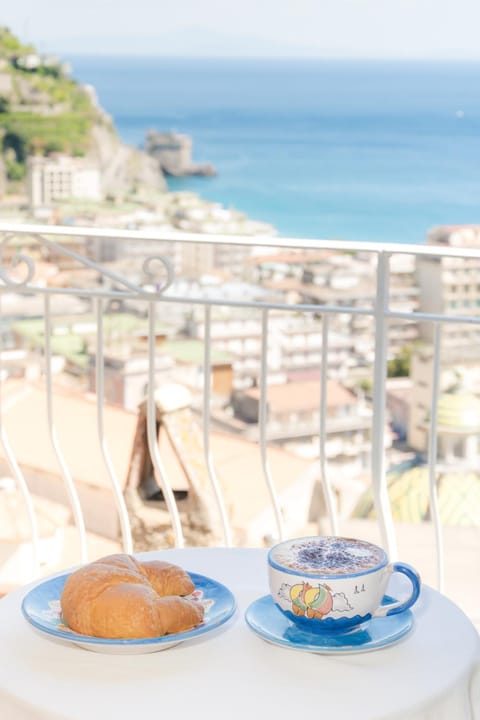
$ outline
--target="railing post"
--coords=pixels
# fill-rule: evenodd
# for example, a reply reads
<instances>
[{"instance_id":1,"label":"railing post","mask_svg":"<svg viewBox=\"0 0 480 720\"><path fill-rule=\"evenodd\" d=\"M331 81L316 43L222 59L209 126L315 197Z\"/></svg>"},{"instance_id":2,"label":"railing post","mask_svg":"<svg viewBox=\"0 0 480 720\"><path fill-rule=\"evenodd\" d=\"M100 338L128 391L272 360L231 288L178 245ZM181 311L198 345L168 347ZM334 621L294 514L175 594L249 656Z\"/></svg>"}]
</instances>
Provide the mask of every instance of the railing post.
<instances>
[{"instance_id":1,"label":"railing post","mask_svg":"<svg viewBox=\"0 0 480 720\"><path fill-rule=\"evenodd\" d=\"M319 447L319 460L320 478L328 512L331 530L332 535L339 535L337 506L331 483L327 477L326 466L326 425L327 403L327 379L328 351L328 315L324 314L322 317L322 348L321 371L320 412Z\"/></svg>"},{"instance_id":2,"label":"railing post","mask_svg":"<svg viewBox=\"0 0 480 720\"><path fill-rule=\"evenodd\" d=\"M386 412L387 339L388 328L387 320L389 293L389 254L382 251L377 256L376 293L374 313L375 327L375 349L373 401L372 444L372 456L371 460L372 476L372 486L376 511L381 533L382 543L392 561L397 558L397 546L393 523L390 501L388 495L385 461L385 443L384 439Z\"/></svg>"},{"instance_id":3,"label":"railing post","mask_svg":"<svg viewBox=\"0 0 480 720\"><path fill-rule=\"evenodd\" d=\"M180 548L184 547L184 537L180 518L174 495L159 450L156 422L157 416L156 397L155 393L156 383L156 357L155 326L156 318L154 301L149 301L148 324L149 329L148 346L148 356L149 360L148 375L147 418L147 439L150 456L164 495L165 502L169 513L176 547Z\"/></svg>"},{"instance_id":4,"label":"railing post","mask_svg":"<svg viewBox=\"0 0 480 720\"><path fill-rule=\"evenodd\" d=\"M260 371L260 390L259 423L260 447L262 464L264 476L270 496L280 541L285 538L285 530L283 517L277 493L274 485L268 460L266 447L267 441L267 386L268 364L268 312L265 308L262 312L261 366Z\"/></svg>"},{"instance_id":5,"label":"railing post","mask_svg":"<svg viewBox=\"0 0 480 720\"><path fill-rule=\"evenodd\" d=\"M437 562L437 586L442 593L444 589L444 565L443 538L438 503L438 497L436 476L437 442L438 404L440 389L440 358L441 336L442 328L437 322L434 327L434 349L432 375L432 390L428 445L429 482L430 504L431 514L435 531Z\"/></svg>"},{"instance_id":6,"label":"railing post","mask_svg":"<svg viewBox=\"0 0 480 720\"><path fill-rule=\"evenodd\" d=\"M131 529L128 512L122 490L113 465L106 441L104 427L104 405L105 401L104 382L105 377L104 370L104 343L103 320L103 303L101 299L95 299L96 315L97 337L95 367L96 379L97 426L100 448L111 485L117 508L122 535L124 553L133 554L133 546Z\"/></svg>"},{"instance_id":7,"label":"railing post","mask_svg":"<svg viewBox=\"0 0 480 720\"><path fill-rule=\"evenodd\" d=\"M211 386L211 306L205 305L205 312L204 360L204 391L203 414L203 439L206 465L209 478L215 497L221 521L225 543L227 547L232 546L232 534L224 501L222 497L222 493L215 469L212 455L210 447L210 418Z\"/></svg>"},{"instance_id":8,"label":"railing post","mask_svg":"<svg viewBox=\"0 0 480 720\"><path fill-rule=\"evenodd\" d=\"M50 295L46 294L44 298L45 318L44 316L45 338L44 350L45 354L45 381L47 405L47 418L51 443L66 487L75 523L79 536L81 562L85 564L88 560L87 539L85 521L75 482L62 452L53 418L53 406L52 359L51 339L52 333L50 302Z\"/></svg>"}]
</instances>

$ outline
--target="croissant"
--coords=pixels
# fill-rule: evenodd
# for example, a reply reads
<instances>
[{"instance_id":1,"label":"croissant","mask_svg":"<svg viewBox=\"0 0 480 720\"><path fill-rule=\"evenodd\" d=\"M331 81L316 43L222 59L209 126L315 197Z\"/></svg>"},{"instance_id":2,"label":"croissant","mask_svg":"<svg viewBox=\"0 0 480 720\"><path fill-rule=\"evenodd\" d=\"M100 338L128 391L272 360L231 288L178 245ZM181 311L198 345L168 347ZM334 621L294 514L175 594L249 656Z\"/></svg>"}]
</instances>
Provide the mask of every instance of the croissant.
<instances>
[{"instance_id":1,"label":"croissant","mask_svg":"<svg viewBox=\"0 0 480 720\"><path fill-rule=\"evenodd\" d=\"M184 597L194 590L194 585L189 575L180 567L166 562L156 561L139 561L127 554L113 554L86 565L75 571L67 578L61 597L62 616L66 624L75 632L96 637L119 639L156 637L189 630L202 622L204 611L203 606Z\"/></svg>"}]
</instances>

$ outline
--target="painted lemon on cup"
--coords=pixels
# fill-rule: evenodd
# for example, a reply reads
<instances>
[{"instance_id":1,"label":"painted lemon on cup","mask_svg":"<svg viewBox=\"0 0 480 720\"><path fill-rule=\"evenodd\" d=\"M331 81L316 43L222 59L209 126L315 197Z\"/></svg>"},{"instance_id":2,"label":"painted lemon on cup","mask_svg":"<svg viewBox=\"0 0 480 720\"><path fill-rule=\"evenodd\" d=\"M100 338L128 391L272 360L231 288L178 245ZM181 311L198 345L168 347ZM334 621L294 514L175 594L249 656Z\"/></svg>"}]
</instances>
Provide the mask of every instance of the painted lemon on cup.
<instances>
[{"instance_id":1,"label":"painted lemon on cup","mask_svg":"<svg viewBox=\"0 0 480 720\"><path fill-rule=\"evenodd\" d=\"M331 611L333 604L333 600L328 586L320 585L318 587L309 589L305 594L305 604L307 605L307 609L306 613L307 617L320 619Z\"/></svg>"},{"instance_id":2,"label":"painted lemon on cup","mask_svg":"<svg viewBox=\"0 0 480 720\"><path fill-rule=\"evenodd\" d=\"M313 587L307 583L300 583L291 587L290 592L290 597L292 601L292 610L294 614L302 616L305 615L309 618L313 618L320 619L331 611L333 604L333 599L328 586L322 585Z\"/></svg>"}]
</instances>

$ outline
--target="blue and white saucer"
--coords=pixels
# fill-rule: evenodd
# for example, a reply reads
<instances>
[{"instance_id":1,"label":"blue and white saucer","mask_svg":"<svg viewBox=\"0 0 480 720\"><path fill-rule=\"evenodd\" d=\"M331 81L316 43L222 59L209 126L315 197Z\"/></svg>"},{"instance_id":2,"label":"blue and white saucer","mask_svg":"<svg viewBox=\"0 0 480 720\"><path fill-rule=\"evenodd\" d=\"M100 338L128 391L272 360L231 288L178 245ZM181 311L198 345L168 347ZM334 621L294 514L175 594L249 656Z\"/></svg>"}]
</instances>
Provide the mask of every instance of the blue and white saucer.
<instances>
[{"instance_id":1,"label":"blue and white saucer","mask_svg":"<svg viewBox=\"0 0 480 720\"><path fill-rule=\"evenodd\" d=\"M63 623L61 615L60 598L68 573L40 582L27 593L22 602L22 612L27 621L39 631L52 639L71 642L85 649L101 653L118 654L140 654L160 651L210 632L227 622L235 612L236 606L235 598L229 589L211 578L194 573L189 573L196 590L187 598L202 603L205 609L204 619L201 625L189 631L153 638L131 639L107 639L83 635L76 633Z\"/></svg>"},{"instance_id":2,"label":"blue and white saucer","mask_svg":"<svg viewBox=\"0 0 480 720\"><path fill-rule=\"evenodd\" d=\"M258 636L271 643L294 649L323 654L348 654L372 651L390 646L398 642L412 630L414 622L413 615L410 610L382 618L374 618L356 629L332 633L313 633L300 629L278 610L269 594L253 602L247 609L245 615L246 623ZM394 599L386 595L381 604L393 602Z\"/></svg>"}]
</instances>

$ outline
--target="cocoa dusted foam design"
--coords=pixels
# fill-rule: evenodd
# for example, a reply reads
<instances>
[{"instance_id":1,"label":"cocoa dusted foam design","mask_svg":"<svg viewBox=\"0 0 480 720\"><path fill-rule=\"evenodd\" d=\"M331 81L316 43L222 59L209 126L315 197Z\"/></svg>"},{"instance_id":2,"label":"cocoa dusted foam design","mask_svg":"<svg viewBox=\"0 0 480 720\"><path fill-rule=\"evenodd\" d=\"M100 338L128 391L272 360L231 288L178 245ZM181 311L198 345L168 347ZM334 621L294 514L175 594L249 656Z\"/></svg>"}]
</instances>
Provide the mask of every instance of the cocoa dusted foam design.
<instances>
[{"instance_id":1,"label":"cocoa dusted foam design","mask_svg":"<svg viewBox=\"0 0 480 720\"><path fill-rule=\"evenodd\" d=\"M381 564L385 557L384 551L380 548L360 540L335 537L315 537L284 542L277 548L272 557L273 561L290 569L313 574L350 574L364 571Z\"/></svg>"}]
</instances>

